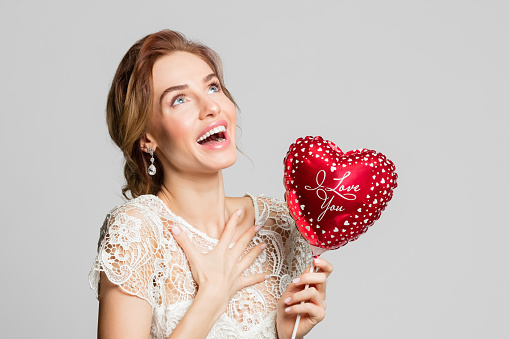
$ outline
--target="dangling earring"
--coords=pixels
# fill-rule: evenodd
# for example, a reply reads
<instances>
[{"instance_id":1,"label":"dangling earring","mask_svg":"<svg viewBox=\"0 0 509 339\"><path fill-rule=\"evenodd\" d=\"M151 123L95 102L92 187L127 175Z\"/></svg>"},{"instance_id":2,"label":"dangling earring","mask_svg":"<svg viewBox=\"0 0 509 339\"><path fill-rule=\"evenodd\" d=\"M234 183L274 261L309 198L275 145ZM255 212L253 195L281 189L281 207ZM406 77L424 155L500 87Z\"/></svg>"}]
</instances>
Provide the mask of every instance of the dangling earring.
<instances>
[{"instance_id":1,"label":"dangling earring","mask_svg":"<svg viewBox=\"0 0 509 339\"><path fill-rule=\"evenodd\" d=\"M149 153L151 157L150 160L151 164L148 168L148 174L152 176L156 174L156 168L154 164L155 159L153 154L154 152L153 148L149 147L148 150Z\"/></svg>"}]
</instances>

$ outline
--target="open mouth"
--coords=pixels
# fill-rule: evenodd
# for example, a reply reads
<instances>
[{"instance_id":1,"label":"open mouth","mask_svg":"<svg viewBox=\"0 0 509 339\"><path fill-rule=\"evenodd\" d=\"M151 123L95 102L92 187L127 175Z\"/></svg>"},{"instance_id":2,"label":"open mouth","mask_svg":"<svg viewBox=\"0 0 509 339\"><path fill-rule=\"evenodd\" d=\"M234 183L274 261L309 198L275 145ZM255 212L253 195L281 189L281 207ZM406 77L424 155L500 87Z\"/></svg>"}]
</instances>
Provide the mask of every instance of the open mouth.
<instances>
[{"instance_id":1,"label":"open mouth","mask_svg":"<svg viewBox=\"0 0 509 339\"><path fill-rule=\"evenodd\" d=\"M199 138L198 138L197 142L202 145L205 144L215 142L221 142L225 140L225 134L226 130L225 126L217 126L207 132Z\"/></svg>"}]
</instances>

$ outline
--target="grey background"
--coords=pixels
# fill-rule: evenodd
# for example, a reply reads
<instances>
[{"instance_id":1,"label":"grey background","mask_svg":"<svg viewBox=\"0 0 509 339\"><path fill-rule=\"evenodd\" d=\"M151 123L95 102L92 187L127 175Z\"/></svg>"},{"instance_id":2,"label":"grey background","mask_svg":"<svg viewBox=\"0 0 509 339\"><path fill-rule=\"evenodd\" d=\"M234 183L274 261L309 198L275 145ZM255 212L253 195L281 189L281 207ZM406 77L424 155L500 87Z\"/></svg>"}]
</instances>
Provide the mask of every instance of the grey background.
<instances>
[{"instance_id":1,"label":"grey background","mask_svg":"<svg viewBox=\"0 0 509 339\"><path fill-rule=\"evenodd\" d=\"M509 297L507 197L509 56L508 1L250 1L137 1L60 1L3 1L0 7L0 63L2 112L0 122L2 152L1 181L2 269L1 336L5 338L90 338L95 336L98 304L88 286L87 275L93 260L99 228L107 211L121 202L122 157L109 140L104 119L105 98L112 76L123 54L139 37L163 28L176 29L215 48L224 60L227 84L242 108L240 146L254 164L240 154L238 164L225 172L228 195L242 195L245 191L283 197L282 160L290 144L299 136L320 135L333 141L344 150L370 148L385 153L397 166L400 184L382 217L360 240L323 256L336 266L329 280L327 317L308 337L314 338L508 338Z\"/></svg>"}]
</instances>

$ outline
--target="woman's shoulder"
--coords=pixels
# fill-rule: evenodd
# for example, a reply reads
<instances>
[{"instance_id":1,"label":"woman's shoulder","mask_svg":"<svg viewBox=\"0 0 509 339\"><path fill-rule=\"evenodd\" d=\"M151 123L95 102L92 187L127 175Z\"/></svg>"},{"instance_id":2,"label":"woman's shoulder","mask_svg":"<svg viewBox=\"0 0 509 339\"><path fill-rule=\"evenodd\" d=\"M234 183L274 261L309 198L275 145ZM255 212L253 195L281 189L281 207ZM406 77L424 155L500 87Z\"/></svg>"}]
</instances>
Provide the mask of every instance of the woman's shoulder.
<instances>
[{"instance_id":1,"label":"woman's shoulder","mask_svg":"<svg viewBox=\"0 0 509 339\"><path fill-rule=\"evenodd\" d=\"M128 200L121 204L114 207L108 214L111 215L122 213L130 214L133 215L137 214L142 215L149 213L163 213L163 206L161 200L155 196L147 194L139 196L133 199Z\"/></svg>"},{"instance_id":2,"label":"woman's shoulder","mask_svg":"<svg viewBox=\"0 0 509 339\"><path fill-rule=\"evenodd\" d=\"M250 197L252 201L255 208L259 210L259 214L263 214L263 210L280 212L278 211L287 212L288 210L287 205L285 200L278 198L267 196L263 194L254 195L246 192L246 197Z\"/></svg>"},{"instance_id":3,"label":"woman's shoulder","mask_svg":"<svg viewBox=\"0 0 509 339\"><path fill-rule=\"evenodd\" d=\"M248 196L252 199L255 210L256 222L257 224L268 225L276 224L284 229L287 229L293 225L293 220L289 213L288 208L286 202L282 199L267 196L263 194L255 195L249 194L251 193L246 193L246 196Z\"/></svg>"},{"instance_id":4,"label":"woman's shoulder","mask_svg":"<svg viewBox=\"0 0 509 339\"><path fill-rule=\"evenodd\" d=\"M101 227L98 245L100 247L107 234L114 237L118 236L123 239L122 234L127 234L129 239L134 234L143 235L160 238L162 232L161 221L161 216L164 211L160 200L156 197L152 195L145 195L126 201L110 210L107 214Z\"/></svg>"},{"instance_id":5,"label":"woman's shoulder","mask_svg":"<svg viewBox=\"0 0 509 339\"><path fill-rule=\"evenodd\" d=\"M164 232L159 215L163 210L155 196L142 196L129 200L113 208L107 215L101 229L96 257L89 276L90 285L99 295L100 272L104 272L110 282L120 286L126 292L146 300L153 306L157 304L155 296L158 289L151 279L154 272L162 265L168 262L169 258L164 250L165 240Z\"/></svg>"}]
</instances>

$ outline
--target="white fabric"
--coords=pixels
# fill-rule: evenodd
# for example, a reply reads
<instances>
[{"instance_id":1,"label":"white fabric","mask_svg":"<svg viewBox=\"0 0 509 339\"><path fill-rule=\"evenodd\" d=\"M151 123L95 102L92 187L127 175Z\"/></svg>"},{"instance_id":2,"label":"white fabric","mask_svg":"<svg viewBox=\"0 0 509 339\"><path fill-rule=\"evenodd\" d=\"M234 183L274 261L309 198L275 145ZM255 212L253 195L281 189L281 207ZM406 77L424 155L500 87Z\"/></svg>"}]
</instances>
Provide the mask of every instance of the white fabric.
<instances>
[{"instance_id":1,"label":"white fabric","mask_svg":"<svg viewBox=\"0 0 509 339\"><path fill-rule=\"evenodd\" d=\"M159 198L153 195L144 195L118 206L109 213L101 229L97 256L89 276L91 288L98 294L100 272L104 271L110 281L118 285L126 292L144 299L149 302L153 309L151 335L153 339L166 338L170 335L191 304L197 291L197 285L193 279L184 253L172 236L170 229L175 224L181 227L197 247L205 253L211 250L217 244L218 240L211 238L171 212ZM275 320L277 303L287 286L295 276L299 276L312 259L309 244L301 236L288 212L286 202L261 196L255 197L248 194L252 198L255 209L255 225L264 225L248 246L246 252L262 241L267 244L267 248L243 274L248 274L268 272L270 278L264 282L242 289L230 301L226 312L216 321L207 338L257 338L276 338Z\"/></svg>"}]
</instances>

